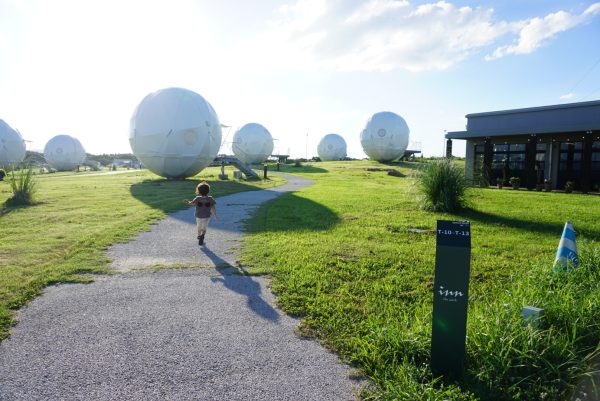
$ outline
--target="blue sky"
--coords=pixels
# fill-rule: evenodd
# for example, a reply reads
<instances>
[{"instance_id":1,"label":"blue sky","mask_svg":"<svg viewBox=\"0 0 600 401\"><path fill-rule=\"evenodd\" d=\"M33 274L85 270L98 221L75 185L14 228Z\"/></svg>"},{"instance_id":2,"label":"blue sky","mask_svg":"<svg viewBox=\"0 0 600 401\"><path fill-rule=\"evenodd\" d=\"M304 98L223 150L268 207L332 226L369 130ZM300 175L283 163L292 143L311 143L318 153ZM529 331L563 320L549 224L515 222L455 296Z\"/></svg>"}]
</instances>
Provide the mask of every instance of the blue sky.
<instances>
[{"instance_id":1,"label":"blue sky","mask_svg":"<svg viewBox=\"0 0 600 401\"><path fill-rule=\"evenodd\" d=\"M346 139L349 157L364 157L358 137L368 118L377 111L392 111L404 117L411 129L410 142L419 142L426 157L444 153L444 131L463 130L469 113L600 99L600 1L517 0L449 1L384 0L206 1L178 0L167 1L137 0L0 0L0 118L21 132L30 149L42 149L49 138L63 133L77 137L89 153L129 152L128 135L129 119L135 107L147 93L174 85L198 92L213 105L222 123L233 127L222 132L230 141L236 128L250 122L261 123L276 137L275 152L314 156L319 140L328 133L337 133ZM464 144L455 140L455 153L464 155Z\"/></svg>"}]
</instances>

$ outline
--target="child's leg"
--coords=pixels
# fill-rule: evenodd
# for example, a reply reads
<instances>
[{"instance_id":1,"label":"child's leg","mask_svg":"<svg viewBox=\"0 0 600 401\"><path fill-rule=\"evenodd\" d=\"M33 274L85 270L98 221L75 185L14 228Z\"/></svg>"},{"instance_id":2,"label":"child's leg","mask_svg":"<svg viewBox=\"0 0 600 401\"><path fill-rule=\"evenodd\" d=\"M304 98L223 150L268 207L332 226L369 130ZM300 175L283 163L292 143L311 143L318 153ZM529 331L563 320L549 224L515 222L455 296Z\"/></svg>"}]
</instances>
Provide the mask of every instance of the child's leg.
<instances>
[{"instance_id":1,"label":"child's leg","mask_svg":"<svg viewBox=\"0 0 600 401\"><path fill-rule=\"evenodd\" d=\"M209 218L198 218L196 219L197 225L198 237L199 243L201 246L204 242L204 236L205 236Z\"/></svg>"}]
</instances>

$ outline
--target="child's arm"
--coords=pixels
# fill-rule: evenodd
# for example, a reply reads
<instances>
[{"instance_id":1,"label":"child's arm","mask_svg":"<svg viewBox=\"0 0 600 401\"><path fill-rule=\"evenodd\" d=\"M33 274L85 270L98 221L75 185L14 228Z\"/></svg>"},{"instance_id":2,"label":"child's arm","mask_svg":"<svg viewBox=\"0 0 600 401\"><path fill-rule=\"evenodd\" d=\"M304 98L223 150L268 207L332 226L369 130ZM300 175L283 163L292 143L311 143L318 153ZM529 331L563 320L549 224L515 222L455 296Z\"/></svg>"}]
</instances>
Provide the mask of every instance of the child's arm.
<instances>
[{"instance_id":1,"label":"child's arm","mask_svg":"<svg viewBox=\"0 0 600 401\"><path fill-rule=\"evenodd\" d=\"M213 214L215 220L219 219L217 217L217 215L216 207L214 204L211 208L211 210Z\"/></svg>"},{"instance_id":2,"label":"child's arm","mask_svg":"<svg viewBox=\"0 0 600 401\"><path fill-rule=\"evenodd\" d=\"M194 200L190 200L185 199L184 198L183 203L189 204L187 205L191 205L194 204Z\"/></svg>"}]
</instances>

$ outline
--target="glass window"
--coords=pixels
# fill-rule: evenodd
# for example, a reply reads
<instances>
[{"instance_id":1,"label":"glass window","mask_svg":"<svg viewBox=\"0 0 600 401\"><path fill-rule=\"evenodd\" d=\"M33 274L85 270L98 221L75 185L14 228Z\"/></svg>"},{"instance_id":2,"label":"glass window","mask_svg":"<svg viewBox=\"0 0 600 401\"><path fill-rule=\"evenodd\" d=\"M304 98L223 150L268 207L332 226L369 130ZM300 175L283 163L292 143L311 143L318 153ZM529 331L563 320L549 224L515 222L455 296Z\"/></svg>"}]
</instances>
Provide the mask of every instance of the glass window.
<instances>
[{"instance_id":1,"label":"glass window","mask_svg":"<svg viewBox=\"0 0 600 401\"><path fill-rule=\"evenodd\" d=\"M511 162L514 161L524 161L525 157L524 154L519 153L509 154L509 159Z\"/></svg>"},{"instance_id":2,"label":"glass window","mask_svg":"<svg viewBox=\"0 0 600 401\"><path fill-rule=\"evenodd\" d=\"M574 143L574 149L577 150L582 150L583 148L583 142L579 141L575 142Z\"/></svg>"},{"instance_id":3,"label":"glass window","mask_svg":"<svg viewBox=\"0 0 600 401\"><path fill-rule=\"evenodd\" d=\"M545 158L546 154L544 153L536 153L536 157L535 160L541 162L545 161Z\"/></svg>"},{"instance_id":4,"label":"glass window","mask_svg":"<svg viewBox=\"0 0 600 401\"><path fill-rule=\"evenodd\" d=\"M525 151L525 144L510 144L510 151Z\"/></svg>"},{"instance_id":5,"label":"glass window","mask_svg":"<svg viewBox=\"0 0 600 401\"><path fill-rule=\"evenodd\" d=\"M592 152L592 156L591 158L593 162L600 162L600 152Z\"/></svg>"},{"instance_id":6,"label":"glass window","mask_svg":"<svg viewBox=\"0 0 600 401\"><path fill-rule=\"evenodd\" d=\"M493 154L493 161L499 163L500 163L504 160L508 160L508 158L507 154L503 153L497 153Z\"/></svg>"},{"instance_id":7,"label":"glass window","mask_svg":"<svg viewBox=\"0 0 600 401\"><path fill-rule=\"evenodd\" d=\"M563 150L568 150L569 146L570 143L564 142L563 141L560 145L560 149Z\"/></svg>"},{"instance_id":8,"label":"glass window","mask_svg":"<svg viewBox=\"0 0 600 401\"><path fill-rule=\"evenodd\" d=\"M494 152L505 152L509 150L509 148L507 144L495 144L494 147Z\"/></svg>"},{"instance_id":9,"label":"glass window","mask_svg":"<svg viewBox=\"0 0 600 401\"><path fill-rule=\"evenodd\" d=\"M573 160L576 161L581 161L582 159L582 153L578 152L574 152L576 153L573 153Z\"/></svg>"},{"instance_id":10,"label":"glass window","mask_svg":"<svg viewBox=\"0 0 600 401\"><path fill-rule=\"evenodd\" d=\"M582 163L580 162L573 162L572 165L572 170L576 171L580 171L582 166Z\"/></svg>"},{"instance_id":11,"label":"glass window","mask_svg":"<svg viewBox=\"0 0 600 401\"><path fill-rule=\"evenodd\" d=\"M564 152L562 153L560 153L560 160L562 161L566 161L568 158L568 153Z\"/></svg>"},{"instance_id":12,"label":"glass window","mask_svg":"<svg viewBox=\"0 0 600 401\"><path fill-rule=\"evenodd\" d=\"M510 170L524 170L525 164L524 162L510 162L509 165Z\"/></svg>"},{"instance_id":13,"label":"glass window","mask_svg":"<svg viewBox=\"0 0 600 401\"><path fill-rule=\"evenodd\" d=\"M544 143L537 143L536 146L536 150L539 151L546 151L547 147L548 146Z\"/></svg>"},{"instance_id":14,"label":"glass window","mask_svg":"<svg viewBox=\"0 0 600 401\"><path fill-rule=\"evenodd\" d=\"M600 171L600 162L592 162L592 170L595 171Z\"/></svg>"},{"instance_id":15,"label":"glass window","mask_svg":"<svg viewBox=\"0 0 600 401\"><path fill-rule=\"evenodd\" d=\"M565 162L560 162L559 165L559 169L562 171L566 171L567 169L567 163Z\"/></svg>"},{"instance_id":16,"label":"glass window","mask_svg":"<svg viewBox=\"0 0 600 401\"><path fill-rule=\"evenodd\" d=\"M600 150L600 141L593 141L592 145L593 149L595 149Z\"/></svg>"},{"instance_id":17,"label":"glass window","mask_svg":"<svg viewBox=\"0 0 600 401\"><path fill-rule=\"evenodd\" d=\"M481 153L484 152L484 145L482 144L478 144L476 145L475 146L475 152Z\"/></svg>"}]
</instances>

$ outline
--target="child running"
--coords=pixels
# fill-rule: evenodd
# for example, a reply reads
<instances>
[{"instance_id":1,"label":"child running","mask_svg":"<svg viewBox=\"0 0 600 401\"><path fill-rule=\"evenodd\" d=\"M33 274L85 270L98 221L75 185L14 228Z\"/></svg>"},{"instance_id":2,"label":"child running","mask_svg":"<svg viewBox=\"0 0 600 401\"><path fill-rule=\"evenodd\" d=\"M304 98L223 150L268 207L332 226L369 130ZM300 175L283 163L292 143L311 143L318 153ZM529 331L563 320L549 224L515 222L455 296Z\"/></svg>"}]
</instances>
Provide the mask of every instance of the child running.
<instances>
[{"instance_id":1,"label":"child running","mask_svg":"<svg viewBox=\"0 0 600 401\"><path fill-rule=\"evenodd\" d=\"M185 200L183 201L189 205L196 204L195 212L198 234L199 245L204 245L204 239L210 219L211 210L215 220L217 220L216 202L213 197L208 195L210 191L210 186L205 180L197 185L196 190L197 196L192 200Z\"/></svg>"}]
</instances>

